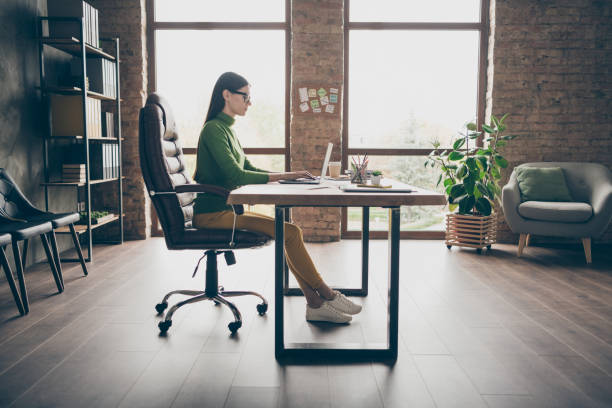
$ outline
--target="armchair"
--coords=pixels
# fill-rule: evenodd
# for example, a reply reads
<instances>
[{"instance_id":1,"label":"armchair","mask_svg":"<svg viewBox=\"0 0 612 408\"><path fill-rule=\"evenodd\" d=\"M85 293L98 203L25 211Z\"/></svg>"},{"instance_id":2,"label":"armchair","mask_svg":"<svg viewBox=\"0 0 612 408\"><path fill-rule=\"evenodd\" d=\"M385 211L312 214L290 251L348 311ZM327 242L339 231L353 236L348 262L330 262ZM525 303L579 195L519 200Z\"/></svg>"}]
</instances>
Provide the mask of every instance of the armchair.
<instances>
[{"instance_id":1,"label":"armchair","mask_svg":"<svg viewBox=\"0 0 612 408\"><path fill-rule=\"evenodd\" d=\"M517 180L516 168L512 173L508 184L503 187L502 194L502 206L507 223L513 232L520 234L518 250L518 256L522 255L524 247L528 245L531 234L549 236L581 238L587 263L592 263L591 250L591 238L596 238L605 232L612 218L612 175L607 167L599 164L570 162L535 162L522 164L516 167L559 167L563 169L567 185L574 202L555 202L529 201L521 202L521 195Z\"/></svg>"},{"instance_id":2,"label":"armchair","mask_svg":"<svg viewBox=\"0 0 612 408\"><path fill-rule=\"evenodd\" d=\"M228 197L229 191L218 186L194 184L186 169L182 150L172 112L166 100L158 94L152 93L147 99L145 106L140 110L139 121L139 145L140 163L146 187L163 229L166 245L169 250L200 249L205 251L201 259L206 256L206 272L205 291L185 290L170 291L155 308L159 315L168 307L168 298L175 294L189 295L188 299L179 302L170 308L158 326L162 334L166 333L172 324L172 317L176 310L184 305L205 300L210 300L228 307L234 315L234 321L227 326L233 335L242 325L241 313L236 306L225 298L250 294L259 297L262 301L256 308L261 316L267 311L268 304L265 298L256 292L246 291L226 291L218 282L217 255L223 253L228 265L236 263L232 250L263 246L270 240L268 236L252 232L239 230L197 229L192 227L193 203L196 193L202 193ZM234 211L239 214L243 211L242 206L234 206ZM194 276L199 266L198 261Z\"/></svg>"}]
</instances>

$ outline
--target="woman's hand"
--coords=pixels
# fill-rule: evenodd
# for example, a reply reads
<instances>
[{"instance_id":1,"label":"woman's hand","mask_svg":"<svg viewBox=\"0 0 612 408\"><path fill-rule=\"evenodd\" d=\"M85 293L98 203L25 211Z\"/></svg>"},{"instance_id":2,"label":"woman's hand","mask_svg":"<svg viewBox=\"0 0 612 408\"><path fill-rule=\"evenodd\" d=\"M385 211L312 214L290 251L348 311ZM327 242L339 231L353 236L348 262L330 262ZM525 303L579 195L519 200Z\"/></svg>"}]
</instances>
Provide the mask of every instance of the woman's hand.
<instances>
[{"instance_id":1,"label":"woman's hand","mask_svg":"<svg viewBox=\"0 0 612 408\"><path fill-rule=\"evenodd\" d=\"M274 173L269 173L269 182L272 182L280 180L291 179L305 178L314 179L314 176L310 172L305 170L292 172Z\"/></svg>"}]
</instances>

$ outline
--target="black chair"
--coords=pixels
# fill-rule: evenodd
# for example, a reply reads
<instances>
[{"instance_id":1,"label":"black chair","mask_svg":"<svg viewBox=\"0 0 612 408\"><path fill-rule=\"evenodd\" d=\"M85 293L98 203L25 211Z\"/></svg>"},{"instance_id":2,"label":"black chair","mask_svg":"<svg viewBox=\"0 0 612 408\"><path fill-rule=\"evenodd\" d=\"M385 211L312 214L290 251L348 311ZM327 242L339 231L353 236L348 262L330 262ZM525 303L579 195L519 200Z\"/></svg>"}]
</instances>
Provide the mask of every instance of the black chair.
<instances>
[{"instance_id":1,"label":"black chair","mask_svg":"<svg viewBox=\"0 0 612 408\"><path fill-rule=\"evenodd\" d=\"M24 266L18 245L19 241L26 241L33 237L40 236L47 258L49 264L59 293L64 291L63 277L56 267L56 262L49 246L46 234L53 231L51 222L31 222L19 221L14 218L10 218L4 215L0 218L0 234L9 233L11 238L14 260L16 266L21 295L21 302L22 306L21 313L26 315L29 311L29 305L24 276ZM11 208L11 202L6 200L6 196L0 194L0 199L3 205L0 209L0 213L5 213L7 209Z\"/></svg>"},{"instance_id":2,"label":"black chair","mask_svg":"<svg viewBox=\"0 0 612 408\"><path fill-rule=\"evenodd\" d=\"M228 301L226 297L253 295L258 297L263 301L256 308L261 316L267 311L268 304L265 298L256 292L244 291L226 291L218 283L217 255L223 253L229 266L236 262L232 249L250 248L263 246L270 240L268 236L252 232L239 230L197 229L192 227L193 203L196 193L205 193L227 198L229 191L218 186L195 184L187 172L174 118L168 103L159 94L150 94L145 105L140 111L139 122L139 146L140 162L145 184L155 208L164 233L167 248L171 250L192 249L202 249L206 258L206 282L204 291L180 290L169 292L155 308L160 315L167 308L169 297L175 294L189 295L191 297L176 304L169 309L164 320L158 324L162 335L171 327L173 313L183 305L204 300L209 300L226 305L233 312L235 320L227 325L233 334L243 325L240 312L233 303ZM234 211L242 214L243 206L234 206ZM199 260L194 275L199 265Z\"/></svg>"},{"instance_id":3,"label":"black chair","mask_svg":"<svg viewBox=\"0 0 612 408\"><path fill-rule=\"evenodd\" d=\"M0 235L0 261L4 270L6 278L12 293L14 300L19 311L21 315L25 315L25 311L18 291L16 287L11 268L8 262L5 254L4 249L7 245L11 244L11 234L5 233Z\"/></svg>"},{"instance_id":4,"label":"black chair","mask_svg":"<svg viewBox=\"0 0 612 408\"><path fill-rule=\"evenodd\" d=\"M43 211L33 206L21 191L17 185L5 169L0 168L0 193L10 197L12 204L9 216L31 222L50 222L52 226L52 230L47 234L53 251L57 269L60 276L62 276L61 264L54 230L58 228L68 226L70 230L73 243L79 259L84 275L87 276L88 272L74 224L79 221L80 217L77 212L63 213L55 213ZM25 269L28 245L28 240L25 240L22 258L22 265Z\"/></svg>"}]
</instances>

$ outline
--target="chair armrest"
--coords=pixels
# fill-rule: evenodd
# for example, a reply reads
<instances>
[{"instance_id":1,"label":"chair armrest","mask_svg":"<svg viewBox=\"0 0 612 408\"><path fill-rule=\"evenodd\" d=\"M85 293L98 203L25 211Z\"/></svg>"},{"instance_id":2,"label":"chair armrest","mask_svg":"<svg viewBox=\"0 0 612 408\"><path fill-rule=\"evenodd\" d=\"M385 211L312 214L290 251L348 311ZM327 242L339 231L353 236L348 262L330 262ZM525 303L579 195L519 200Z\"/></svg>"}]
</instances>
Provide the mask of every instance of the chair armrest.
<instances>
[{"instance_id":1,"label":"chair armrest","mask_svg":"<svg viewBox=\"0 0 612 408\"><path fill-rule=\"evenodd\" d=\"M520 191L518 185L515 178L511 177L509 181L502 189L502 206L506 220L511 228L514 220L520 220L520 216L518 213L518 207L521 202Z\"/></svg>"},{"instance_id":2,"label":"chair armrest","mask_svg":"<svg viewBox=\"0 0 612 408\"><path fill-rule=\"evenodd\" d=\"M215 185L203 184L184 184L175 187L176 193L210 193L227 199L228 195L229 197L230 190Z\"/></svg>"},{"instance_id":3,"label":"chair armrest","mask_svg":"<svg viewBox=\"0 0 612 408\"><path fill-rule=\"evenodd\" d=\"M594 189L591 198L591 204L593 211L595 217L601 217L603 221L607 224L612 216L612 183L607 183L598 185Z\"/></svg>"},{"instance_id":4,"label":"chair armrest","mask_svg":"<svg viewBox=\"0 0 612 408\"><path fill-rule=\"evenodd\" d=\"M179 194L182 193L208 193L222 197L227 200L227 198L230 194L230 190L215 185L203 184L184 184L175 187L175 193ZM233 210L237 215L241 215L244 213L244 209L243 205L238 204L236 205L232 205Z\"/></svg>"}]
</instances>

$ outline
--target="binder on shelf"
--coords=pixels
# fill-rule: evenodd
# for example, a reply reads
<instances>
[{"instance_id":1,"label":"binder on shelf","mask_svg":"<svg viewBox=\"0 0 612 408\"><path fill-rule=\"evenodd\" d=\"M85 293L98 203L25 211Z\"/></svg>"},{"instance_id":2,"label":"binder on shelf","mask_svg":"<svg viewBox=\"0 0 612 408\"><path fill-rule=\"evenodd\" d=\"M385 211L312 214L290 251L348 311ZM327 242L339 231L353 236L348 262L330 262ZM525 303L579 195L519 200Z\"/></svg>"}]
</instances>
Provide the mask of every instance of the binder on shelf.
<instances>
[{"instance_id":1,"label":"binder on shelf","mask_svg":"<svg viewBox=\"0 0 612 408\"><path fill-rule=\"evenodd\" d=\"M115 67L115 62L101 57L92 57L87 59L86 66L89 90L99 93L110 98L116 98L115 81L116 72ZM82 62L80 58L73 58L71 61L71 77L76 80L74 85L80 86L80 83L82 75Z\"/></svg>"},{"instance_id":2,"label":"binder on shelf","mask_svg":"<svg viewBox=\"0 0 612 408\"><path fill-rule=\"evenodd\" d=\"M110 138L114 138L115 137L114 132L114 114L110 112L102 112L102 137Z\"/></svg>"},{"instance_id":3,"label":"binder on shelf","mask_svg":"<svg viewBox=\"0 0 612 408\"><path fill-rule=\"evenodd\" d=\"M85 136L83 121L83 116L82 95L68 95L50 94L51 120L51 136ZM88 137L102 137L101 120L101 101L94 98L86 97L86 116L88 133Z\"/></svg>"},{"instance_id":4,"label":"binder on shelf","mask_svg":"<svg viewBox=\"0 0 612 408\"><path fill-rule=\"evenodd\" d=\"M47 4L48 14L49 17L78 17L84 19L83 42L99 49L98 10L93 7L87 2L80 0L48 0ZM72 37L79 38L79 25L73 22L59 21L49 21L49 37L67 38Z\"/></svg>"},{"instance_id":5,"label":"binder on shelf","mask_svg":"<svg viewBox=\"0 0 612 408\"><path fill-rule=\"evenodd\" d=\"M90 176L91 180L100 180L118 177L117 159L118 151L118 146L113 143L95 143L90 145Z\"/></svg>"}]
</instances>

